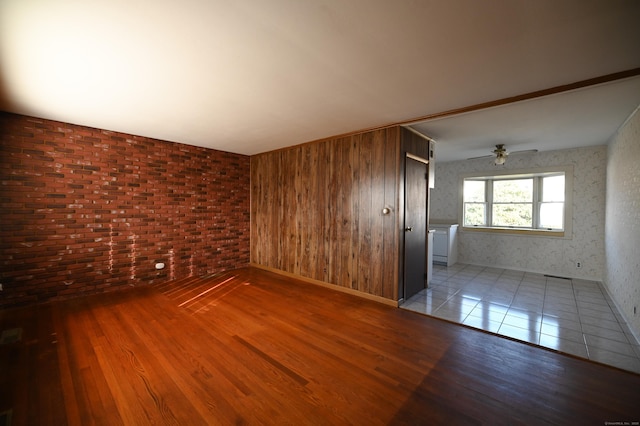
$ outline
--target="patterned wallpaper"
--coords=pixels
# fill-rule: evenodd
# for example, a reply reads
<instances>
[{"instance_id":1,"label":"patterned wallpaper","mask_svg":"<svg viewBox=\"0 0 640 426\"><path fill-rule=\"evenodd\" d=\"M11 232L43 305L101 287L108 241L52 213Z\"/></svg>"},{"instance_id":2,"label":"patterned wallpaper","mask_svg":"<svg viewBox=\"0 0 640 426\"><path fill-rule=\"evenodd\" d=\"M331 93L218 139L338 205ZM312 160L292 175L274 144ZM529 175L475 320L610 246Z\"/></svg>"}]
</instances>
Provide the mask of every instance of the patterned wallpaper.
<instances>
[{"instance_id":1,"label":"patterned wallpaper","mask_svg":"<svg viewBox=\"0 0 640 426\"><path fill-rule=\"evenodd\" d=\"M613 138L608 149L606 212L605 234L606 238L606 265L604 282L636 336L640 336L640 169L638 165L640 158L640 108L632 116ZM632 312L635 306L638 313Z\"/></svg>"},{"instance_id":2,"label":"patterned wallpaper","mask_svg":"<svg viewBox=\"0 0 640 426\"><path fill-rule=\"evenodd\" d=\"M511 156L501 170L538 168L548 166L573 166L574 171L573 194L573 237L565 239L535 236L510 235L460 231L458 240L459 262L508 268L575 278L581 278L602 281L604 273L604 237L606 168L607 146L542 152L529 155ZM460 175L475 172L494 172L497 168L491 159L483 159L438 163L436 145L436 164L435 187L431 193L431 219L458 221L460 180ZM583 263L582 269L577 269L574 263L579 260Z\"/></svg>"}]
</instances>

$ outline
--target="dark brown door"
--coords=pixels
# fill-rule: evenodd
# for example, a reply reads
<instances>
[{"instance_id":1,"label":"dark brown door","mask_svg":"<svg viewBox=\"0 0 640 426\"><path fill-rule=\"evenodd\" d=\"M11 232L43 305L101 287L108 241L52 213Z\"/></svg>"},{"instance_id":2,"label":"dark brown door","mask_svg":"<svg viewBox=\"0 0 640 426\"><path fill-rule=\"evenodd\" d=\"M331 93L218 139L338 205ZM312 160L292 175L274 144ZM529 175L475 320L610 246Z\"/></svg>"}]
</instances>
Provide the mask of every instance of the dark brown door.
<instances>
[{"instance_id":1,"label":"dark brown door","mask_svg":"<svg viewBox=\"0 0 640 426\"><path fill-rule=\"evenodd\" d=\"M427 219L427 191L428 161L407 155L405 170L405 209L404 232L404 297L405 301L426 287L427 266L426 245L428 228Z\"/></svg>"}]
</instances>

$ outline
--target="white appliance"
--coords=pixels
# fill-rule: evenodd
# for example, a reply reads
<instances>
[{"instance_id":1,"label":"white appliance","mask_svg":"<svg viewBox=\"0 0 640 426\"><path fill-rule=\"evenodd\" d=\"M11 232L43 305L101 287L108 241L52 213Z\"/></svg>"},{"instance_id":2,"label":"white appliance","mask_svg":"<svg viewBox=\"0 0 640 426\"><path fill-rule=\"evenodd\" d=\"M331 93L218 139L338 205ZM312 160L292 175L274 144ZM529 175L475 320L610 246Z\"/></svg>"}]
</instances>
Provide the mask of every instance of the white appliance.
<instances>
[{"instance_id":1,"label":"white appliance","mask_svg":"<svg viewBox=\"0 0 640 426\"><path fill-rule=\"evenodd\" d=\"M457 232L458 224L445 224L431 223L429 229L434 231L433 236L433 263L451 266L457 262Z\"/></svg>"}]
</instances>

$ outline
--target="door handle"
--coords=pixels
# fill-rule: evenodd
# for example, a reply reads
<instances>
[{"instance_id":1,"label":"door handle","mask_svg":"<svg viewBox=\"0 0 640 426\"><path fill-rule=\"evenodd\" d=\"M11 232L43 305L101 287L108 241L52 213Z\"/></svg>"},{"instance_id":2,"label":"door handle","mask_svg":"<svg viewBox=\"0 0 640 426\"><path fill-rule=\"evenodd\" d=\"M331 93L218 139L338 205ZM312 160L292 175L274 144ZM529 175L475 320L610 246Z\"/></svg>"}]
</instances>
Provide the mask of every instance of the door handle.
<instances>
[{"instance_id":1,"label":"door handle","mask_svg":"<svg viewBox=\"0 0 640 426\"><path fill-rule=\"evenodd\" d=\"M412 230L412 227L406 227L405 230L407 232L412 232L413 228Z\"/></svg>"}]
</instances>

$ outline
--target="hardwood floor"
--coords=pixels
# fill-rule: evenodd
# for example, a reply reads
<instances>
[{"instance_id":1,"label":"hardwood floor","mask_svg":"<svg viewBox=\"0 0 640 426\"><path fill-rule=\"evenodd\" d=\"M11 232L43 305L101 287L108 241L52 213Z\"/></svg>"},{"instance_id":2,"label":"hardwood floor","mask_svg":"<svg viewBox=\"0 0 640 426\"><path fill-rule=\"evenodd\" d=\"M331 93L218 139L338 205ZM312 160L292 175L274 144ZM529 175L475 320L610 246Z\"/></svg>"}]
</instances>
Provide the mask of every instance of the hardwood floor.
<instances>
[{"instance_id":1,"label":"hardwood floor","mask_svg":"<svg viewBox=\"0 0 640 426\"><path fill-rule=\"evenodd\" d=\"M640 375L571 357L417 314L255 269L245 269L205 279L187 279L152 288L144 288L0 312L0 330L22 328L21 341L0 345L0 412L11 409L12 424L54 425L125 424L297 424L595 424L640 420Z\"/></svg>"}]
</instances>

